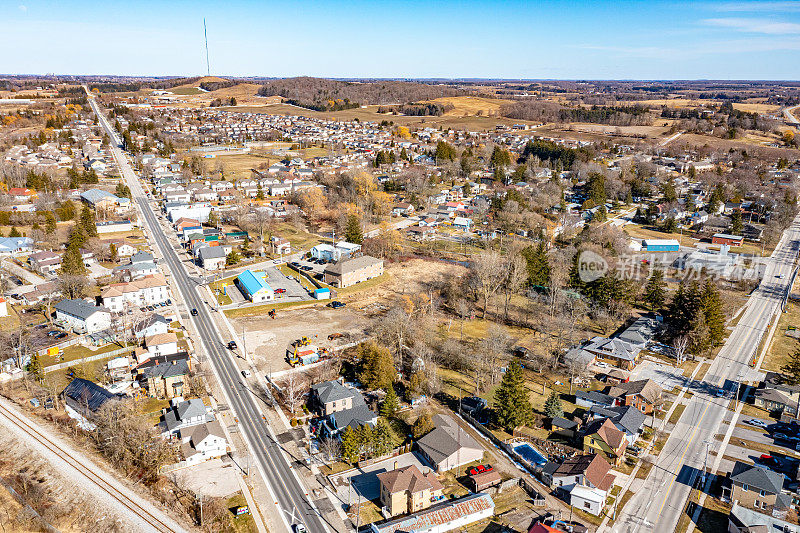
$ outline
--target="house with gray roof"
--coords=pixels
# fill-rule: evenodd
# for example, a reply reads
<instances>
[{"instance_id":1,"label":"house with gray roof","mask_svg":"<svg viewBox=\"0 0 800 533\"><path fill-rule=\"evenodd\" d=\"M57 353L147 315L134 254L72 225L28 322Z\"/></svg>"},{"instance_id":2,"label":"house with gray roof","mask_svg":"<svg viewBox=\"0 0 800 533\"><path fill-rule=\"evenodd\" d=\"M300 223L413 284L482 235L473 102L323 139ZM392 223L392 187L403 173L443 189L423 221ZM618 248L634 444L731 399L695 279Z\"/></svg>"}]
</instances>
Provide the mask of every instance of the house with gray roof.
<instances>
[{"instance_id":1,"label":"house with gray roof","mask_svg":"<svg viewBox=\"0 0 800 533\"><path fill-rule=\"evenodd\" d=\"M785 518L787 510L791 507L791 497L783 492L783 486L784 480L783 475L760 465L752 465L743 462L737 461L723 483L722 493L732 501L737 502L744 507L758 511L777 518Z\"/></svg>"},{"instance_id":2,"label":"house with gray roof","mask_svg":"<svg viewBox=\"0 0 800 533\"><path fill-rule=\"evenodd\" d=\"M84 416L87 417L98 410L110 400L118 399L119 396L107 390L101 386L91 381L81 378L75 378L69 383L61 393L61 397L67 406Z\"/></svg>"},{"instance_id":3,"label":"house with gray roof","mask_svg":"<svg viewBox=\"0 0 800 533\"><path fill-rule=\"evenodd\" d=\"M149 397L157 397L171 399L188 393L189 389L186 379L189 372L189 363L188 358L174 358L165 362L160 362L154 357L152 365L145 364L138 367L139 372L137 379L143 387L147 389Z\"/></svg>"},{"instance_id":4,"label":"house with gray roof","mask_svg":"<svg viewBox=\"0 0 800 533\"><path fill-rule=\"evenodd\" d=\"M633 406L616 406L610 407L592 406L588 414L588 419L593 420L610 419L616 428L624 433L629 446L634 444L643 430L646 417L640 410Z\"/></svg>"},{"instance_id":5,"label":"house with gray roof","mask_svg":"<svg viewBox=\"0 0 800 533\"><path fill-rule=\"evenodd\" d=\"M207 245L200 248L197 253L197 261L202 268L206 270L217 270L225 266L227 255L223 246L209 246Z\"/></svg>"},{"instance_id":6,"label":"house with gray roof","mask_svg":"<svg viewBox=\"0 0 800 533\"><path fill-rule=\"evenodd\" d=\"M641 316L634 321L631 325L615 337L643 349L654 337L660 328L660 323L654 318L646 316Z\"/></svg>"},{"instance_id":7,"label":"house with gray roof","mask_svg":"<svg viewBox=\"0 0 800 533\"><path fill-rule=\"evenodd\" d=\"M80 334L84 333L91 334L107 329L111 326L111 311L105 307L97 306L85 300L75 299L66 299L59 302L55 307L56 321L64 327Z\"/></svg>"},{"instance_id":8,"label":"house with gray roof","mask_svg":"<svg viewBox=\"0 0 800 533\"><path fill-rule=\"evenodd\" d=\"M196 398L185 401L176 398L172 400L170 407L162 409L162 416L159 426L163 436L173 435L186 428L212 421L215 419L210 409L205 405L201 399Z\"/></svg>"},{"instance_id":9,"label":"house with gray roof","mask_svg":"<svg viewBox=\"0 0 800 533\"><path fill-rule=\"evenodd\" d=\"M437 413L433 418L434 429L417 441L416 445L421 454L437 472L444 472L467 464L474 461L482 460L485 449L451 417Z\"/></svg>"},{"instance_id":10,"label":"house with gray roof","mask_svg":"<svg viewBox=\"0 0 800 533\"><path fill-rule=\"evenodd\" d=\"M356 429L361 426L366 425L375 426L377 422L377 415L367 406L362 394L357 390L346 386L340 381L334 380L317 384L311 387L311 403L320 414L325 417L324 431L331 435L337 435L347 427L350 426Z\"/></svg>"}]
</instances>

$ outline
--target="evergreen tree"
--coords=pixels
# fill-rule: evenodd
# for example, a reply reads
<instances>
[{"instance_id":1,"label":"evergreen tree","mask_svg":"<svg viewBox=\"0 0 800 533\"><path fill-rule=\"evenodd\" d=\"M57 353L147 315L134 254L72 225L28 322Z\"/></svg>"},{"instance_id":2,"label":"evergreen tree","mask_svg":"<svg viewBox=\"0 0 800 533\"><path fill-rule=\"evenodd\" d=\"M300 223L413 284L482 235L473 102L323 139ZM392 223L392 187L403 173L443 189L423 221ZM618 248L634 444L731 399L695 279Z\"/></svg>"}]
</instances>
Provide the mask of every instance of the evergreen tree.
<instances>
[{"instance_id":1,"label":"evergreen tree","mask_svg":"<svg viewBox=\"0 0 800 533\"><path fill-rule=\"evenodd\" d=\"M725 325L725 316L723 306L718 288L711 280L707 280L703 288L701 299L701 305L706 324L708 328L709 342L711 346L720 345L724 339Z\"/></svg>"},{"instance_id":2,"label":"evergreen tree","mask_svg":"<svg viewBox=\"0 0 800 533\"><path fill-rule=\"evenodd\" d=\"M441 140L437 144L434 156L437 162L451 161L455 160L456 156L456 152L454 147L445 141Z\"/></svg>"},{"instance_id":3,"label":"evergreen tree","mask_svg":"<svg viewBox=\"0 0 800 533\"><path fill-rule=\"evenodd\" d=\"M607 221L607 210L605 205L601 205L599 209L596 211L592 221L600 223Z\"/></svg>"},{"instance_id":4,"label":"evergreen tree","mask_svg":"<svg viewBox=\"0 0 800 533\"><path fill-rule=\"evenodd\" d=\"M256 199L260 200L264 200L265 196L265 194L263 189L260 183L259 184L257 190L257 192Z\"/></svg>"},{"instance_id":5,"label":"evergreen tree","mask_svg":"<svg viewBox=\"0 0 800 533\"><path fill-rule=\"evenodd\" d=\"M21 237L21 235L19 231L16 227L17 226L12 226L12 227L9 233L8 237L13 238L17 237Z\"/></svg>"},{"instance_id":6,"label":"evergreen tree","mask_svg":"<svg viewBox=\"0 0 800 533\"><path fill-rule=\"evenodd\" d=\"M799 349L789 356L787 362L781 367L781 371L788 382L792 385L800 385L800 349Z\"/></svg>"},{"instance_id":7,"label":"evergreen tree","mask_svg":"<svg viewBox=\"0 0 800 533\"><path fill-rule=\"evenodd\" d=\"M85 205L82 210L80 216L80 224L84 231L87 237L94 237L98 236L96 226L95 215L92 209L87 205Z\"/></svg>"},{"instance_id":8,"label":"evergreen tree","mask_svg":"<svg viewBox=\"0 0 800 533\"><path fill-rule=\"evenodd\" d=\"M29 362L27 366L27 371L36 381L41 382L43 378L43 374L41 362L37 353L31 356L31 357Z\"/></svg>"},{"instance_id":9,"label":"evergreen tree","mask_svg":"<svg viewBox=\"0 0 800 533\"><path fill-rule=\"evenodd\" d=\"M424 411L417 419L414 423L412 427L412 433L415 438L420 438L426 434L434 428L431 416L428 411Z\"/></svg>"},{"instance_id":10,"label":"evergreen tree","mask_svg":"<svg viewBox=\"0 0 800 533\"><path fill-rule=\"evenodd\" d=\"M346 241L355 244L362 244L363 240L363 233L359 217L355 214L350 214L348 217L347 224L345 230L345 237Z\"/></svg>"},{"instance_id":11,"label":"evergreen tree","mask_svg":"<svg viewBox=\"0 0 800 533\"><path fill-rule=\"evenodd\" d=\"M109 248L109 255L110 261L115 262L117 261L118 257L118 252L117 247L114 243L110 243Z\"/></svg>"},{"instance_id":12,"label":"evergreen tree","mask_svg":"<svg viewBox=\"0 0 800 533\"><path fill-rule=\"evenodd\" d=\"M226 266L232 266L238 264L241 260L239 253L233 248L230 253L226 257Z\"/></svg>"},{"instance_id":13,"label":"evergreen tree","mask_svg":"<svg viewBox=\"0 0 800 533\"><path fill-rule=\"evenodd\" d=\"M731 227L732 234L739 235L743 232L743 225L742 214L739 210L735 210L731 217L732 222Z\"/></svg>"},{"instance_id":14,"label":"evergreen tree","mask_svg":"<svg viewBox=\"0 0 800 533\"><path fill-rule=\"evenodd\" d=\"M662 226L662 231L666 233L674 233L678 231L677 223L674 217L670 215L664 222Z\"/></svg>"},{"instance_id":15,"label":"evergreen tree","mask_svg":"<svg viewBox=\"0 0 800 533\"><path fill-rule=\"evenodd\" d=\"M587 198L593 201L594 205L604 205L607 199L606 184L606 179L604 175L598 172L592 172L588 174L587 183Z\"/></svg>"},{"instance_id":16,"label":"evergreen tree","mask_svg":"<svg viewBox=\"0 0 800 533\"><path fill-rule=\"evenodd\" d=\"M662 270L656 268L652 273L645 287L645 293L644 299L654 311L664 305L666 298L666 284L664 280L664 275Z\"/></svg>"},{"instance_id":17,"label":"evergreen tree","mask_svg":"<svg viewBox=\"0 0 800 533\"><path fill-rule=\"evenodd\" d=\"M584 290L586 284L580 277L579 262L580 250L574 254L569 274L569 286L574 289L580 292Z\"/></svg>"},{"instance_id":18,"label":"evergreen tree","mask_svg":"<svg viewBox=\"0 0 800 533\"><path fill-rule=\"evenodd\" d=\"M524 382L522 369L518 361L514 361L510 365L494 395L495 403L494 407L498 423L501 427L511 430L517 427L527 424L533 420L533 411Z\"/></svg>"},{"instance_id":19,"label":"evergreen tree","mask_svg":"<svg viewBox=\"0 0 800 533\"><path fill-rule=\"evenodd\" d=\"M688 351L694 355L701 354L709 347L709 329L703 313L697 313L692 321L690 325L690 330L688 335L689 339L689 344Z\"/></svg>"},{"instance_id":20,"label":"evergreen tree","mask_svg":"<svg viewBox=\"0 0 800 533\"><path fill-rule=\"evenodd\" d=\"M74 220L76 213L76 209L74 204L70 200L65 200L60 207L60 219L63 221L67 221Z\"/></svg>"},{"instance_id":21,"label":"evergreen tree","mask_svg":"<svg viewBox=\"0 0 800 533\"><path fill-rule=\"evenodd\" d=\"M523 250L522 254L525 259L527 264L528 278L530 284L534 286L549 287L550 283L550 266L544 242L540 241L536 247L528 247Z\"/></svg>"},{"instance_id":22,"label":"evergreen tree","mask_svg":"<svg viewBox=\"0 0 800 533\"><path fill-rule=\"evenodd\" d=\"M45 230L46 234L51 235L55 234L57 230L57 225L55 217L52 211L45 211Z\"/></svg>"},{"instance_id":23,"label":"evergreen tree","mask_svg":"<svg viewBox=\"0 0 800 533\"><path fill-rule=\"evenodd\" d=\"M389 453L394 448L393 435L390 427L387 421L383 419L379 419L373 431L373 453L375 457L380 457Z\"/></svg>"},{"instance_id":24,"label":"evergreen tree","mask_svg":"<svg viewBox=\"0 0 800 533\"><path fill-rule=\"evenodd\" d=\"M555 418L562 417L564 413L562 403L559 394L554 390L547 399L544 406L545 415L550 418Z\"/></svg>"},{"instance_id":25,"label":"evergreen tree","mask_svg":"<svg viewBox=\"0 0 800 533\"><path fill-rule=\"evenodd\" d=\"M358 377L362 384L369 389L388 389L392 387L396 373L393 358L388 348L378 345L374 342L369 342L359 345L358 350L358 354L361 359L361 367Z\"/></svg>"},{"instance_id":26,"label":"evergreen tree","mask_svg":"<svg viewBox=\"0 0 800 533\"><path fill-rule=\"evenodd\" d=\"M364 424L359 427L357 431L358 441L360 452L368 458L373 456L374 452L374 430L370 425Z\"/></svg>"},{"instance_id":27,"label":"evergreen tree","mask_svg":"<svg viewBox=\"0 0 800 533\"><path fill-rule=\"evenodd\" d=\"M78 248L74 246L70 246L64 254L62 258L61 271L64 275L82 276L86 274L86 268Z\"/></svg>"},{"instance_id":28,"label":"evergreen tree","mask_svg":"<svg viewBox=\"0 0 800 533\"><path fill-rule=\"evenodd\" d=\"M386 418L392 418L396 413L399 407L399 401L393 386L388 386L387 393L380 407L380 415Z\"/></svg>"},{"instance_id":29,"label":"evergreen tree","mask_svg":"<svg viewBox=\"0 0 800 533\"><path fill-rule=\"evenodd\" d=\"M404 146L401 150L400 155L400 159L408 161L409 159L409 157L405 147Z\"/></svg>"},{"instance_id":30,"label":"evergreen tree","mask_svg":"<svg viewBox=\"0 0 800 533\"><path fill-rule=\"evenodd\" d=\"M504 168L510 166L511 162L511 157L508 151L503 149L498 146L495 146L491 155L490 160L490 165L495 168L499 167Z\"/></svg>"},{"instance_id":31,"label":"evergreen tree","mask_svg":"<svg viewBox=\"0 0 800 533\"><path fill-rule=\"evenodd\" d=\"M341 438L341 449L342 457L352 464L358 461L360 454L360 447L359 436L352 426L347 426L342 433Z\"/></svg>"},{"instance_id":32,"label":"evergreen tree","mask_svg":"<svg viewBox=\"0 0 800 533\"><path fill-rule=\"evenodd\" d=\"M83 246L88 238L84 229L82 225L76 223L73 227L68 237L68 247L79 248Z\"/></svg>"}]
</instances>

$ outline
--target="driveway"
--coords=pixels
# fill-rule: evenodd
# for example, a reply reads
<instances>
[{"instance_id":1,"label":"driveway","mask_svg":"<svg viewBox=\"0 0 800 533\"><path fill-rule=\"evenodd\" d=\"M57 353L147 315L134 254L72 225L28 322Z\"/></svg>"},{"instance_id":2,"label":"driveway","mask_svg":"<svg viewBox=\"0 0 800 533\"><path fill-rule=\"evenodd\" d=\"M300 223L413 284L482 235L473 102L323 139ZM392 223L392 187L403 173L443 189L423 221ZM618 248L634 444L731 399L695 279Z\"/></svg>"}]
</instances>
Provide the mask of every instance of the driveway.
<instances>
[{"instance_id":1,"label":"driveway","mask_svg":"<svg viewBox=\"0 0 800 533\"><path fill-rule=\"evenodd\" d=\"M684 370L666 364L649 359L645 359L631 371L630 378L631 381L646 379L650 379L659 384L664 390L669 391L673 389L677 386L683 386L687 379L683 376Z\"/></svg>"},{"instance_id":2,"label":"driveway","mask_svg":"<svg viewBox=\"0 0 800 533\"><path fill-rule=\"evenodd\" d=\"M380 488L377 475L389 471L407 466L414 465L424 473L432 472L431 468L418 457L415 453L411 452L377 462L366 467L353 469L337 474L330 475L328 479L336 489L340 500L344 502L356 501L360 494L361 499L378 500L380 493ZM352 482L352 491L350 488Z\"/></svg>"}]
</instances>

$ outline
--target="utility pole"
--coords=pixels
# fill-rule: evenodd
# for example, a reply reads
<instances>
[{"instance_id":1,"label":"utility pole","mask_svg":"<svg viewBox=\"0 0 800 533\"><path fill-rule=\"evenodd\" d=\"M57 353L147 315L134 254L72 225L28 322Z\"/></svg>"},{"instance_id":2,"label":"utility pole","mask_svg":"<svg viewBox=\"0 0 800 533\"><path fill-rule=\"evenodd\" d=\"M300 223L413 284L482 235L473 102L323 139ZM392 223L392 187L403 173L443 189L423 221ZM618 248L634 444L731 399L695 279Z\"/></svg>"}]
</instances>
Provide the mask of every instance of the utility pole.
<instances>
[{"instance_id":1,"label":"utility pole","mask_svg":"<svg viewBox=\"0 0 800 533\"><path fill-rule=\"evenodd\" d=\"M703 478L702 476L703 482L703 486L705 486L706 481L708 473L707 470L708 466L708 462L709 450L711 442L707 440L704 443L706 447L706 451L704 461Z\"/></svg>"}]
</instances>

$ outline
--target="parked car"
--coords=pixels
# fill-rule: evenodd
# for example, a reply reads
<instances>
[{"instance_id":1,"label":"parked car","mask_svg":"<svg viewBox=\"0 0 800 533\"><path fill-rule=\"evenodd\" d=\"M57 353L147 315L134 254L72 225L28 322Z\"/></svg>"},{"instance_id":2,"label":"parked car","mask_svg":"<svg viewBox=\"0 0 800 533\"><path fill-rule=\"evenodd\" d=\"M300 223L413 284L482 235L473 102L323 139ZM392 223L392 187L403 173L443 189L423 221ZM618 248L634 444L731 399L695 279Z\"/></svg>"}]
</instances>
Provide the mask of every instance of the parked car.
<instances>
[{"instance_id":1,"label":"parked car","mask_svg":"<svg viewBox=\"0 0 800 533\"><path fill-rule=\"evenodd\" d=\"M309 271L313 270L311 266L307 265L303 265L299 268L304 271Z\"/></svg>"},{"instance_id":2,"label":"parked car","mask_svg":"<svg viewBox=\"0 0 800 533\"><path fill-rule=\"evenodd\" d=\"M301 266L299 262L294 261L289 263L289 265L293 267L298 268Z\"/></svg>"},{"instance_id":3,"label":"parked car","mask_svg":"<svg viewBox=\"0 0 800 533\"><path fill-rule=\"evenodd\" d=\"M751 419L753 418L746 420L745 423L748 424L752 426L759 427L765 429L768 427L768 423L762 420L758 419Z\"/></svg>"},{"instance_id":4,"label":"parked car","mask_svg":"<svg viewBox=\"0 0 800 533\"><path fill-rule=\"evenodd\" d=\"M326 306L336 309L341 308L346 306L346 304L342 302L335 300L331 302Z\"/></svg>"},{"instance_id":5,"label":"parked car","mask_svg":"<svg viewBox=\"0 0 800 533\"><path fill-rule=\"evenodd\" d=\"M492 471L493 467L490 465L486 465L480 464L474 467L473 467L468 470L469 475L473 476L479 474Z\"/></svg>"},{"instance_id":6,"label":"parked car","mask_svg":"<svg viewBox=\"0 0 800 533\"><path fill-rule=\"evenodd\" d=\"M61 339L67 337L67 333L63 332L60 332L56 334L54 338L57 339Z\"/></svg>"},{"instance_id":7,"label":"parked car","mask_svg":"<svg viewBox=\"0 0 800 533\"><path fill-rule=\"evenodd\" d=\"M284 288L279 288L275 289L275 291L276 294L281 294L286 292L286 289Z\"/></svg>"},{"instance_id":8,"label":"parked car","mask_svg":"<svg viewBox=\"0 0 800 533\"><path fill-rule=\"evenodd\" d=\"M53 336L57 335L60 332L57 330L52 330L48 332L47 335L52 337Z\"/></svg>"},{"instance_id":9,"label":"parked car","mask_svg":"<svg viewBox=\"0 0 800 533\"><path fill-rule=\"evenodd\" d=\"M628 452L629 453L637 457L642 453L643 449L639 446L631 445L626 448Z\"/></svg>"},{"instance_id":10,"label":"parked car","mask_svg":"<svg viewBox=\"0 0 800 533\"><path fill-rule=\"evenodd\" d=\"M598 361L600 362L596 362L595 365L596 366L599 368L608 368L609 366L609 364L602 361Z\"/></svg>"}]
</instances>

